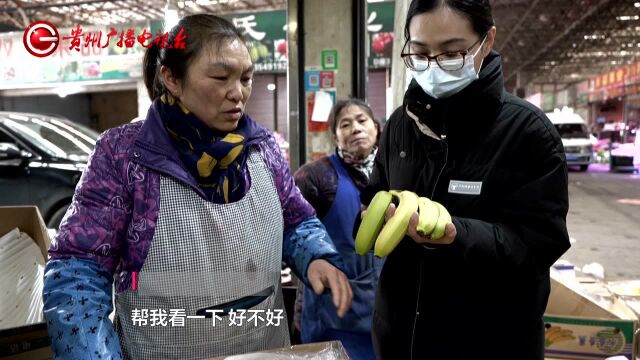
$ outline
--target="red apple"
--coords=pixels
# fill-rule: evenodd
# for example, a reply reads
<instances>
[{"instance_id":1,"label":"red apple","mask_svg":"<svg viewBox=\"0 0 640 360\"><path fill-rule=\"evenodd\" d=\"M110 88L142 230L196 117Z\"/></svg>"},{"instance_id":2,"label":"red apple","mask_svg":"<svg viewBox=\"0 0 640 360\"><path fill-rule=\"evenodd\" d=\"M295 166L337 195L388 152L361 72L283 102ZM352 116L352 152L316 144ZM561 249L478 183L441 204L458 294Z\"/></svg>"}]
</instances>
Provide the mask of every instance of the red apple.
<instances>
[{"instance_id":1,"label":"red apple","mask_svg":"<svg viewBox=\"0 0 640 360\"><path fill-rule=\"evenodd\" d=\"M287 42L285 41L281 41L277 46L277 47L276 51L281 54L285 56L287 55Z\"/></svg>"},{"instance_id":2,"label":"red apple","mask_svg":"<svg viewBox=\"0 0 640 360\"><path fill-rule=\"evenodd\" d=\"M374 34L372 37L372 49L375 54L384 54L385 42L383 38L379 32L378 34Z\"/></svg>"}]
</instances>

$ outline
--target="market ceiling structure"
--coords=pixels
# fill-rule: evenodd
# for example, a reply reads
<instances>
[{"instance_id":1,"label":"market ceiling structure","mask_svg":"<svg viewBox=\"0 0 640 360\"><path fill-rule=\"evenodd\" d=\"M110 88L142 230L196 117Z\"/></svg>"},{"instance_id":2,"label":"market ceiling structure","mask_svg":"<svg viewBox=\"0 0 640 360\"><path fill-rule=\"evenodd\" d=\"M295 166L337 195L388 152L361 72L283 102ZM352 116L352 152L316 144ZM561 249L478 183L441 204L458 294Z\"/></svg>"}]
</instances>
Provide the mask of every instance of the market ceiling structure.
<instances>
[{"instance_id":1,"label":"market ceiling structure","mask_svg":"<svg viewBox=\"0 0 640 360\"><path fill-rule=\"evenodd\" d=\"M495 48L503 55L506 81L511 87L535 84L557 84L561 86L584 80L621 65L640 61L640 0L491 0L498 31ZM0 26L4 26L4 31L23 29L33 20L47 20L57 26L72 27L78 24L114 25L149 19L163 19L167 0L52 0L0 0ZM180 10L182 15L201 12L224 13L286 8L287 0L201 0L183 1L171 0L171 4Z\"/></svg>"},{"instance_id":2,"label":"market ceiling structure","mask_svg":"<svg viewBox=\"0 0 640 360\"><path fill-rule=\"evenodd\" d=\"M237 12L261 10L283 9L287 8L287 0L144 0L11 0L0 0L0 23L15 29L23 29L34 20L41 20L48 21L58 27L74 27L78 24L83 25L115 25L147 20L159 20L164 18L166 6L177 9L182 16L204 12L218 14Z\"/></svg>"},{"instance_id":3,"label":"market ceiling structure","mask_svg":"<svg viewBox=\"0 0 640 360\"><path fill-rule=\"evenodd\" d=\"M508 82L515 82L520 73L521 87L531 83L566 84L573 83L587 79L619 66L640 61L640 0L492 0L499 35L494 46L504 56L505 74Z\"/></svg>"}]
</instances>

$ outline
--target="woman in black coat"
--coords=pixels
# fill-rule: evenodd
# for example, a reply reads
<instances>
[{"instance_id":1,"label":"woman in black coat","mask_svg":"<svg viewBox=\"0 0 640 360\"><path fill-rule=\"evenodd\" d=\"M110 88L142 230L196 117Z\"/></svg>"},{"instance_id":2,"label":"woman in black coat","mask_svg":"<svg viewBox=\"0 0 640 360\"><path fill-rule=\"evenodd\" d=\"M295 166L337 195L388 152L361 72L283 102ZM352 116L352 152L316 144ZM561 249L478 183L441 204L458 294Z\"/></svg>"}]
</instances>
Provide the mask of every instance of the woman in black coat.
<instances>
[{"instance_id":1,"label":"woman in black coat","mask_svg":"<svg viewBox=\"0 0 640 360\"><path fill-rule=\"evenodd\" d=\"M378 285L373 323L374 346L379 359L466 359L543 360L544 334L543 314L548 300L550 283L549 268L570 246L567 232L568 190L567 168L561 139L545 115L532 105L504 91L501 58L492 48L496 33L488 0L413 0L409 7L405 31L406 42L402 56L413 77L402 106L395 111L385 126L369 185L362 193L362 204L368 204L376 192L382 190L410 190L441 203L453 215L443 238L436 240L416 234L417 214L412 216L406 237L386 259Z\"/></svg>"}]
</instances>

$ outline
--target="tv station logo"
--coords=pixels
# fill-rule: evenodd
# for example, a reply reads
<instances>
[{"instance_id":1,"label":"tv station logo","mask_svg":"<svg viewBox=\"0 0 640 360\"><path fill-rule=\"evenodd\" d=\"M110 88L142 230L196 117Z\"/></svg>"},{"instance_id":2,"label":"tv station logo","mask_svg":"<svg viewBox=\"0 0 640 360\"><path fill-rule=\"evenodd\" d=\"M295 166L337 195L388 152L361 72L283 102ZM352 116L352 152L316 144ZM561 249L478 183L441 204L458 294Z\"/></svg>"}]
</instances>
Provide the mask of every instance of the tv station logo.
<instances>
[{"instance_id":1,"label":"tv station logo","mask_svg":"<svg viewBox=\"0 0 640 360\"><path fill-rule=\"evenodd\" d=\"M45 21L36 21L29 25L25 31L23 37L23 43L27 51L34 56L44 58L54 53L62 40L69 43L68 49L80 52L82 48L86 48L90 47L103 49L108 47L111 40L114 40L115 46L122 48L131 48L137 44L147 49L153 45L163 48L185 49L186 34L182 27L171 40L169 33L160 28L155 35L146 29L142 29L140 34L137 34L134 28L119 31L112 26L108 32L96 31L86 31L79 25L70 30L70 36L60 36L58 29L50 23Z\"/></svg>"},{"instance_id":2,"label":"tv station logo","mask_svg":"<svg viewBox=\"0 0 640 360\"><path fill-rule=\"evenodd\" d=\"M59 45L59 34L57 28L50 23L43 21L36 21L29 25L25 31L23 37L23 43L27 51L31 54L37 57L45 57L53 54Z\"/></svg>"}]
</instances>

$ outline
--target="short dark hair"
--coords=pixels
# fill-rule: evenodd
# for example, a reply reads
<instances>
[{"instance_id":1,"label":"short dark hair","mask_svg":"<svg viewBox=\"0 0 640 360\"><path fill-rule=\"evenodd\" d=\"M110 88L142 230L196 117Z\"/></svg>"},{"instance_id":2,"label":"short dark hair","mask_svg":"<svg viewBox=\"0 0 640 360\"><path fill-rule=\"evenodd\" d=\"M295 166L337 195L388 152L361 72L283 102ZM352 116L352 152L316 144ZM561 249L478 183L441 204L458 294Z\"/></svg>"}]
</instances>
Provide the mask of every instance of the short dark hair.
<instances>
[{"instance_id":1,"label":"short dark hair","mask_svg":"<svg viewBox=\"0 0 640 360\"><path fill-rule=\"evenodd\" d=\"M181 49L164 47L154 44L146 50L143 62L143 68L144 80L149 96L152 100L165 93L166 89L160 77L160 65L166 66L176 79L184 79L189 66L196 57L208 46L216 47L224 41L231 41L238 39L245 43L243 36L236 27L227 20L217 16L208 14L197 14L184 17L169 31L169 44L173 43L176 36L183 29L185 48Z\"/></svg>"},{"instance_id":2,"label":"short dark hair","mask_svg":"<svg viewBox=\"0 0 640 360\"><path fill-rule=\"evenodd\" d=\"M404 31L405 39L408 42L410 38L409 29L411 21L414 17L421 14L430 12L440 6L446 6L468 19L471 23L473 29L477 34L481 36L488 32L495 24L493 19L491 5L489 0L412 0L408 8Z\"/></svg>"},{"instance_id":3,"label":"short dark hair","mask_svg":"<svg viewBox=\"0 0 640 360\"><path fill-rule=\"evenodd\" d=\"M373 121L375 125L377 130L376 145L377 145L382 131L382 127L379 121L375 117L372 110L369 105L365 102L359 99L355 98L348 98L350 99L341 100L336 103L332 108L329 117L329 130L333 136L337 136L337 118L341 111L348 107L353 105L361 108Z\"/></svg>"}]
</instances>

